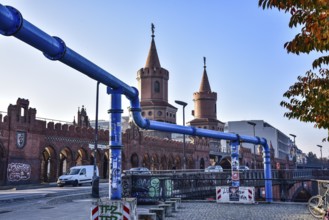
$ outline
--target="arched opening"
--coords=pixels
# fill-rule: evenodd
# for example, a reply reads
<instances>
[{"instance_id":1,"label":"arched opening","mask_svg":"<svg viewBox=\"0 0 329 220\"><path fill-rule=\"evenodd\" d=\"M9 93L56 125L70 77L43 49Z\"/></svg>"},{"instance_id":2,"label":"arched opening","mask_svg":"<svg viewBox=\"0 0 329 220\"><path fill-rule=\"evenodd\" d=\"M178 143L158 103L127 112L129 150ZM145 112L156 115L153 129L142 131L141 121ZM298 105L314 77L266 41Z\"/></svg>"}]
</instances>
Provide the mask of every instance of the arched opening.
<instances>
[{"instance_id":1,"label":"arched opening","mask_svg":"<svg viewBox=\"0 0 329 220\"><path fill-rule=\"evenodd\" d=\"M165 155L164 155L161 157L160 170L167 170L168 168L167 159Z\"/></svg>"},{"instance_id":2,"label":"arched opening","mask_svg":"<svg viewBox=\"0 0 329 220\"><path fill-rule=\"evenodd\" d=\"M186 164L186 168L189 169L194 169L195 167L195 165L192 157L191 156L187 158Z\"/></svg>"},{"instance_id":3,"label":"arched opening","mask_svg":"<svg viewBox=\"0 0 329 220\"><path fill-rule=\"evenodd\" d=\"M3 146L0 142L0 185L4 185L5 183L6 168L6 164L5 151Z\"/></svg>"},{"instance_id":4,"label":"arched opening","mask_svg":"<svg viewBox=\"0 0 329 220\"><path fill-rule=\"evenodd\" d=\"M205 162L203 158L201 158L200 161L200 169L205 169Z\"/></svg>"},{"instance_id":5,"label":"arched opening","mask_svg":"<svg viewBox=\"0 0 329 220\"><path fill-rule=\"evenodd\" d=\"M132 169L134 167L138 167L139 165L139 159L137 154L135 153L134 152L131 156L131 161Z\"/></svg>"},{"instance_id":6,"label":"arched opening","mask_svg":"<svg viewBox=\"0 0 329 220\"><path fill-rule=\"evenodd\" d=\"M158 170L160 165L159 164L159 160L157 155L155 154L153 154L151 158L151 170Z\"/></svg>"},{"instance_id":7,"label":"arched opening","mask_svg":"<svg viewBox=\"0 0 329 220\"><path fill-rule=\"evenodd\" d=\"M88 164L87 161L87 155L86 151L82 148L80 148L77 153L75 161L77 166L82 165Z\"/></svg>"},{"instance_id":8,"label":"arched opening","mask_svg":"<svg viewBox=\"0 0 329 220\"><path fill-rule=\"evenodd\" d=\"M100 167L101 161L100 157L101 158L99 149L97 149L96 154L96 165L98 168L99 172L101 172ZM94 165L95 152L93 149L90 155L89 163L90 165Z\"/></svg>"},{"instance_id":9,"label":"arched opening","mask_svg":"<svg viewBox=\"0 0 329 220\"><path fill-rule=\"evenodd\" d=\"M220 164L224 170L227 169L231 169L231 162L229 158L231 157L226 157L224 158L220 161Z\"/></svg>"},{"instance_id":10,"label":"arched opening","mask_svg":"<svg viewBox=\"0 0 329 220\"><path fill-rule=\"evenodd\" d=\"M150 158L148 154L144 154L143 161L142 162L142 166L147 168L150 169L150 167L151 163Z\"/></svg>"},{"instance_id":11,"label":"arched opening","mask_svg":"<svg viewBox=\"0 0 329 220\"><path fill-rule=\"evenodd\" d=\"M67 173L72 165L72 154L71 150L68 147L64 147L66 148L62 149L59 155L59 165L58 176L62 175L63 174Z\"/></svg>"},{"instance_id":12,"label":"arched opening","mask_svg":"<svg viewBox=\"0 0 329 220\"><path fill-rule=\"evenodd\" d=\"M174 162L174 158L173 155L170 155L168 159L168 169L176 169Z\"/></svg>"},{"instance_id":13,"label":"arched opening","mask_svg":"<svg viewBox=\"0 0 329 220\"><path fill-rule=\"evenodd\" d=\"M182 161L180 157L178 155L177 157L176 155L174 163L176 168L177 169L182 169L183 168L182 165L181 161Z\"/></svg>"},{"instance_id":14,"label":"arched opening","mask_svg":"<svg viewBox=\"0 0 329 220\"><path fill-rule=\"evenodd\" d=\"M106 151L103 158L103 169L102 176L104 179L108 179L109 177L109 151Z\"/></svg>"},{"instance_id":15,"label":"arched opening","mask_svg":"<svg viewBox=\"0 0 329 220\"><path fill-rule=\"evenodd\" d=\"M154 92L159 93L160 91L160 85L159 81L155 81L154 86Z\"/></svg>"},{"instance_id":16,"label":"arched opening","mask_svg":"<svg viewBox=\"0 0 329 220\"><path fill-rule=\"evenodd\" d=\"M302 187L300 187L295 193L293 196L292 201L295 202L308 202L308 201L312 195L304 188Z\"/></svg>"},{"instance_id":17,"label":"arched opening","mask_svg":"<svg viewBox=\"0 0 329 220\"><path fill-rule=\"evenodd\" d=\"M121 169L124 170L128 169L126 167L126 157L123 151L122 153L122 164L121 162L122 166Z\"/></svg>"},{"instance_id":18,"label":"arched opening","mask_svg":"<svg viewBox=\"0 0 329 220\"><path fill-rule=\"evenodd\" d=\"M56 181L57 178L56 173L56 155L54 150L52 147L48 146L43 151L41 155L41 176L40 178L41 182L52 182Z\"/></svg>"}]
</instances>

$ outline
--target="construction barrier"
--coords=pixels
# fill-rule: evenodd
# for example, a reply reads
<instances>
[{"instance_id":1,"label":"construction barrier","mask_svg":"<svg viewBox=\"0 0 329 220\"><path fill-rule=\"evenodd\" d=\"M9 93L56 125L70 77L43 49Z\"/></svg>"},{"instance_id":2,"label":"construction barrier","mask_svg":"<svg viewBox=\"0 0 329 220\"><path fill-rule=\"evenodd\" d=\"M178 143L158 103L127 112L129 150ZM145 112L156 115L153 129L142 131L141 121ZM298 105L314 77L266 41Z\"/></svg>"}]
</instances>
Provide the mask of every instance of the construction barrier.
<instances>
[{"instance_id":1,"label":"construction barrier","mask_svg":"<svg viewBox=\"0 0 329 220\"><path fill-rule=\"evenodd\" d=\"M125 198L120 201L118 200L109 200L109 198L104 198L99 200L92 205L91 212L91 220L113 219L120 220L137 220L137 200L134 198Z\"/></svg>"},{"instance_id":2,"label":"construction barrier","mask_svg":"<svg viewBox=\"0 0 329 220\"><path fill-rule=\"evenodd\" d=\"M216 202L219 203L254 203L255 201L255 188L253 187L244 187L222 186L218 186L220 187L216 187Z\"/></svg>"}]
</instances>

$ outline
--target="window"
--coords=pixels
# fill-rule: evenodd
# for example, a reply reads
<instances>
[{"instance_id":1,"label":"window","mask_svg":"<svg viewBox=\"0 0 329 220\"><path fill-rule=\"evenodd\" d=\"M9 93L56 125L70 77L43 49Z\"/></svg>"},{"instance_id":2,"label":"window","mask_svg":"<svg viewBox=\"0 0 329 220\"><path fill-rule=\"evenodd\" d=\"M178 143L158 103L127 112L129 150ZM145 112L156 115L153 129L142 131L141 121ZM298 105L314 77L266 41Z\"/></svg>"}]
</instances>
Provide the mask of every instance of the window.
<instances>
[{"instance_id":1,"label":"window","mask_svg":"<svg viewBox=\"0 0 329 220\"><path fill-rule=\"evenodd\" d=\"M155 81L154 86L154 91L157 93L161 92L160 91L160 85L159 81Z\"/></svg>"}]
</instances>

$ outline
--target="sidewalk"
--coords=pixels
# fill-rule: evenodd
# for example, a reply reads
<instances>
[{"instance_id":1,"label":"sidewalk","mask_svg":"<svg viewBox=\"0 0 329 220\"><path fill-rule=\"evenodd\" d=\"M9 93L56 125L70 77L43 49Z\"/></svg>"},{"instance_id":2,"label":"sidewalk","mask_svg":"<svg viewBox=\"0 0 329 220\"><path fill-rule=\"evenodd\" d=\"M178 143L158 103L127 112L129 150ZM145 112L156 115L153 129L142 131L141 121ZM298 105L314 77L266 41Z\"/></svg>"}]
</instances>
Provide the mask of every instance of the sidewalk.
<instances>
[{"instance_id":1,"label":"sidewalk","mask_svg":"<svg viewBox=\"0 0 329 220\"><path fill-rule=\"evenodd\" d=\"M12 220L16 219L33 220L31 219L50 220L54 219L61 220L86 220L90 219L92 204L98 200L91 198L91 194L90 187L83 192L67 195L66 190L75 189L72 187L65 187L59 189L63 192L55 197L51 197L51 192L40 189L40 193L32 194L30 198L24 193L22 194L18 193L26 190L4 190L0 191L0 219ZM222 220L241 220L275 220L279 219L300 220L314 220L307 208L307 203L287 203L275 202L270 204L266 203L244 204L220 204L213 201L183 201L177 212L173 212L173 216L165 218L168 220ZM6 201L6 196L12 196L19 201L16 206L1 206L2 202L14 202L16 200ZM106 188L100 191L101 197L108 197L108 189ZM137 210L144 210L154 206L138 205ZM59 188L53 187L54 189Z\"/></svg>"}]
</instances>

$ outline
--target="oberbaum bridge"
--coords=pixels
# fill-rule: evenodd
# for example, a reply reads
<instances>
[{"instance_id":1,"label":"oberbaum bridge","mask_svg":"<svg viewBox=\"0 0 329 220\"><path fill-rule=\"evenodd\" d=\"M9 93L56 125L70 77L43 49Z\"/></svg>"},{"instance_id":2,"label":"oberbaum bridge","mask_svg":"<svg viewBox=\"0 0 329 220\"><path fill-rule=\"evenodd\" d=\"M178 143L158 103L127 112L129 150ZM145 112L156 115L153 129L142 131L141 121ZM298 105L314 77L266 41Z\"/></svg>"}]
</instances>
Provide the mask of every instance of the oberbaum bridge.
<instances>
[{"instance_id":1,"label":"oberbaum bridge","mask_svg":"<svg viewBox=\"0 0 329 220\"><path fill-rule=\"evenodd\" d=\"M94 80L107 86L107 93L111 95L110 122L110 153L109 198L104 201L100 200L95 205L101 209L98 213L99 217L117 215L117 219L128 219L124 213L127 208L131 210L130 215L131 219L136 219L136 202L152 203L172 199L185 200L197 199L201 200L212 199L218 202L245 203L252 203L256 201L263 201L269 203L276 201L305 202L313 195L323 190L319 180L325 180L329 173L325 170L298 170L271 170L271 164L270 149L266 139L257 137L227 133L188 126L184 126L151 120L142 117L138 90L128 85L66 46L63 40L58 37L52 37L24 19L18 10L10 6L4 6L0 4L0 34L7 36L13 36L39 50L50 60L57 60L73 68ZM122 175L121 163L122 159L122 139L121 116L123 112L122 107L122 94L130 101L130 110L134 123L142 129L176 133L181 134L229 141L231 148L231 170L218 173L212 173L180 170L164 173L156 173L141 175ZM264 170L257 170L239 171L239 146L244 142L262 146ZM112 212L114 206L117 212ZM104 212L104 206L108 207Z\"/></svg>"}]
</instances>

